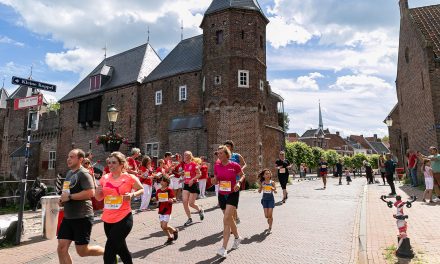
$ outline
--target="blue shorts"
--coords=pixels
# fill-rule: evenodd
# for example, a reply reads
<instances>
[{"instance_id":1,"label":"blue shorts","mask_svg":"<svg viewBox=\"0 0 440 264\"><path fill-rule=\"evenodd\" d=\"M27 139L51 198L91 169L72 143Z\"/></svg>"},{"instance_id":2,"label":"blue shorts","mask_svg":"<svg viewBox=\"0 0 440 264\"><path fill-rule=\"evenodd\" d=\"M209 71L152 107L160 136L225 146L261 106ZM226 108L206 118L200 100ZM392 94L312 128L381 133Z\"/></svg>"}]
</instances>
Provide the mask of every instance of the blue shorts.
<instances>
[{"instance_id":1,"label":"blue shorts","mask_svg":"<svg viewBox=\"0 0 440 264\"><path fill-rule=\"evenodd\" d=\"M275 200L273 199L263 199L262 198L261 203L264 209L265 208L274 208L275 206Z\"/></svg>"}]
</instances>

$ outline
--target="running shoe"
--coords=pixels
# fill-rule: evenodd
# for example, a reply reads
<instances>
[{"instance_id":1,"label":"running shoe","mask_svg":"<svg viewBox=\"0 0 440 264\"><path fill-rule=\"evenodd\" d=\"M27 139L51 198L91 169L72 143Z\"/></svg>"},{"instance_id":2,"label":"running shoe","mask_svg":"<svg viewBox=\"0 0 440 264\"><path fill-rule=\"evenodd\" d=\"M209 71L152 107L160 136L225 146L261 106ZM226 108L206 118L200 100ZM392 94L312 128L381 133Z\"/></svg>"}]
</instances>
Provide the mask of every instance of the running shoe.
<instances>
[{"instance_id":1,"label":"running shoe","mask_svg":"<svg viewBox=\"0 0 440 264\"><path fill-rule=\"evenodd\" d=\"M272 231L270 227L268 230L267 228L267 234L272 234Z\"/></svg>"},{"instance_id":2,"label":"running shoe","mask_svg":"<svg viewBox=\"0 0 440 264\"><path fill-rule=\"evenodd\" d=\"M168 238L166 242L165 241L164 245L171 245L172 244L174 239L172 238Z\"/></svg>"},{"instance_id":3,"label":"running shoe","mask_svg":"<svg viewBox=\"0 0 440 264\"><path fill-rule=\"evenodd\" d=\"M185 222L184 226L188 226L192 224L193 220L192 222L192 218L190 218Z\"/></svg>"},{"instance_id":4,"label":"running shoe","mask_svg":"<svg viewBox=\"0 0 440 264\"><path fill-rule=\"evenodd\" d=\"M235 237L234 242L232 248L233 249L238 249L238 247L239 247L242 240L242 238L240 237L236 238Z\"/></svg>"},{"instance_id":5,"label":"running shoe","mask_svg":"<svg viewBox=\"0 0 440 264\"><path fill-rule=\"evenodd\" d=\"M178 238L178 231L177 228L175 232L173 232L173 240L177 240Z\"/></svg>"},{"instance_id":6,"label":"running shoe","mask_svg":"<svg viewBox=\"0 0 440 264\"><path fill-rule=\"evenodd\" d=\"M202 208L199 212L200 220L203 221L204 219L204 211Z\"/></svg>"},{"instance_id":7,"label":"running shoe","mask_svg":"<svg viewBox=\"0 0 440 264\"><path fill-rule=\"evenodd\" d=\"M222 258L226 258L227 256L227 250L222 247L223 248L221 248L217 251L217 255L221 256Z\"/></svg>"}]
</instances>

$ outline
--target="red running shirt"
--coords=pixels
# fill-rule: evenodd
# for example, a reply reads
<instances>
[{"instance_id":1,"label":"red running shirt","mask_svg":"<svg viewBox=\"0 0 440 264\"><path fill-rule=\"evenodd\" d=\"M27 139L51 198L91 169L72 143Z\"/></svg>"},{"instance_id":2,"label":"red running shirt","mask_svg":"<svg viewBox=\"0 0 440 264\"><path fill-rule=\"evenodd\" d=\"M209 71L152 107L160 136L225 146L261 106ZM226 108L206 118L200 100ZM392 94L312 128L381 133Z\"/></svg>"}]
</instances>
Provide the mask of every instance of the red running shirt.
<instances>
[{"instance_id":1,"label":"red running shirt","mask_svg":"<svg viewBox=\"0 0 440 264\"><path fill-rule=\"evenodd\" d=\"M144 177L151 176L151 171L146 168L147 167L141 166L139 168L140 172L139 179L142 184L146 184L151 186L152 184L152 179L148 178L146 178Z\"/></svg>"},{"instance_id":2,"label":"red running shirt","mask_svg":"<svg viewBox=\"0 0 440 264\"><path fill-rule=\"evenodd\" d=\"M159 200L159 207L158 214L163 215L171 215L172 211L172 202L169 202L168 199L176 197L175 196L173 190L168 187L164 190L161 189L163 188L158 189L156 193L156 198L158 202Z\"/></svg>"},{"instance_id":3,"label":"red running shirt","mask_svg":"<svg viewBox=\"0 0 440 264\"><path fill-rule=\"evenodd\" d=\"M185 184L189 184L189 183L192 179L196 177L196 171L198 167L197 163L193 162L189 162L191 163L185 163L184 166L184 182ZM198 180L195 180L194 183L198 182Z\"/></svg>"},{"instance_id":4,"label":"red running shirt","mask_svg":"<svg viewBox=\"0 0 440 264\"><path fill-rule=\"evenodd\" d=\"M200 179L207 179L208 177L208 167L207 165L203 165L200 167L201 175Z\"/></svg>"}]
</instances>

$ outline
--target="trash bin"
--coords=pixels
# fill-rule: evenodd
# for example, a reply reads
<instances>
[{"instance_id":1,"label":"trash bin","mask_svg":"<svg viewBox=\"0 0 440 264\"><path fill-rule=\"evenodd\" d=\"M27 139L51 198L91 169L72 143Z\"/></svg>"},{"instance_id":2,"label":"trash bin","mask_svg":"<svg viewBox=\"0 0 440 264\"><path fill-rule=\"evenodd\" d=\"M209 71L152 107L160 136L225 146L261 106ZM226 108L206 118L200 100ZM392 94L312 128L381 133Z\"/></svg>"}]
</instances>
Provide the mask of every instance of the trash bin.
<instances>
[{"instance_id":1,"label":"trash bin","mask_svg":"<svg viewBox=\"0 0 440 264\"><path fill-rule=\"evenodd\" d=\"M56 238L57 229L58 225L58 217L60 209L58 203L60 196L45 196L41 198L42 214L42 236L47 239L52 239Z\"/></svg>"},{"instance_id":2,"label":"trash bin","mask_svg":"<svg viewBox=\"0 0 440 264\"><path fill-rule=\"evenodd\" d=\"M395 171L397 175L399 181L401 181L404 175L405 169L403 168L396 168Z\"/></svg>"}]
</instances>

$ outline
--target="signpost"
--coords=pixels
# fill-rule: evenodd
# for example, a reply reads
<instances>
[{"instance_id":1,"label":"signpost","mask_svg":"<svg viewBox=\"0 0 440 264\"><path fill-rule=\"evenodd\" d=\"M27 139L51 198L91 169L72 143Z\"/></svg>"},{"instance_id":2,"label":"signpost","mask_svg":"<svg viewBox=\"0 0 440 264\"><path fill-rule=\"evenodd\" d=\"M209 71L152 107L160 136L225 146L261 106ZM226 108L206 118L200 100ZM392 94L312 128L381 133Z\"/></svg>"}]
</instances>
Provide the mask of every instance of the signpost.
<instances>
[{"instance_id":1,"label":"signpost","mask_svg":"<svg viewBox=\"0 0 440 264\"><path fill-rule=\"evenodd\" d=\"M18 110L36 106L41 106L43 103L43 95L41 94L37 95L24 98L16 98L14 101L14 110Z\"/></svg>"},{"instance_id":2,"label":"signpost","mask_svg":"<svg viewBox=\"0 0 440 264\"><path fill-rule=\"evenodd\" d=\"M13 76L12 79L12 84L18 85L27 86L32 88L32 96L29 97L16 99L14 102L14 110L18 110L27 108L29 109L28 116L27 135L27 139L25 153L25 166L24 175L21 180L20 185L20 203L19 207L17 228L16 235L16 245L20 245L21 238L23 219L23 214L25 202L25 197L27 186L27 181L29 173L29 163L30 149L31 131L38 129L38 110L32 108L42 105L43 101L43 94L36 94L35 88L36 89L44 90L52 92L56 92L56 85L39 82L33 80L21 78Z\"/></svg>"}]
</instances>

